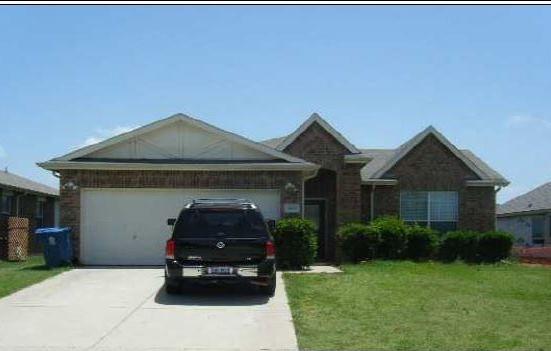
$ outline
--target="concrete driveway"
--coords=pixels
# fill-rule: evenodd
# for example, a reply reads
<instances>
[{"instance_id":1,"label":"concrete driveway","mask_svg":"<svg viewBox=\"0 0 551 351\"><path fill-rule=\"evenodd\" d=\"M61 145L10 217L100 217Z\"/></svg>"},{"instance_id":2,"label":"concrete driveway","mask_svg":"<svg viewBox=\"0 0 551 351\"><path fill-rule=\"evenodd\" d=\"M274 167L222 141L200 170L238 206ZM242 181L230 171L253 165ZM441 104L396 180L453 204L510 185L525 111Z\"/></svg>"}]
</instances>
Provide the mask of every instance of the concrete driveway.
<instances>
[{"instance_id":1,"label":"concrete driveway","mask_svg":"<svg viewBox=\"0 0 551 351\"><path fill-rule=\"evenodd\" d=\"M86 350L297 350L296 338L282 280L279 274L276 296L269 299L244 288L235 287L219 288L199 288L180 296L166 295L163 288L163 269L101 268L72 270L33 286L0 300L0 350L34 351L39 350L73 351Z\"/></svg>"}]
</instances>

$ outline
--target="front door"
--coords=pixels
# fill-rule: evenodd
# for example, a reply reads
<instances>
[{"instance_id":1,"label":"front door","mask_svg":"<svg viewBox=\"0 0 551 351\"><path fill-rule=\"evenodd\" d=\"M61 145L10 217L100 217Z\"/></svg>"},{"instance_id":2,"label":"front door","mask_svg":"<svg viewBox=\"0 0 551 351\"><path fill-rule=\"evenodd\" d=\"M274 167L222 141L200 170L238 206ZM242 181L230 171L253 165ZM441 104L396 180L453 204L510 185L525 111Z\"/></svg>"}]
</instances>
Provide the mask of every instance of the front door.
<instances>
[{"instance_id":1,"label":"front door","mask_svg":"<svg viewBox=\"0 0 551 351\"><path fill-rule=\"evenodd\" d=\"M326 258L325 251L326 253L326 224L325 201L322 199L305 199L304 214L304 218L311 220L314 224L315 228L317 232L318 248L317 256L318 260Z\"/></svg>"}]
</instances>

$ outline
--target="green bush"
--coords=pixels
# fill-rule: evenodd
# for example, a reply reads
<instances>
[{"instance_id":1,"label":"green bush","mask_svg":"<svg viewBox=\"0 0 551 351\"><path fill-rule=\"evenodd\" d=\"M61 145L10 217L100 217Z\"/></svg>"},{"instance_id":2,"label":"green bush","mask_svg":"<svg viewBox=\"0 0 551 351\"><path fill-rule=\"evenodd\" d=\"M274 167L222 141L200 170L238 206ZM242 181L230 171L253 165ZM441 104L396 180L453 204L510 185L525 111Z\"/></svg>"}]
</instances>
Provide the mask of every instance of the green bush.
<instances>
[{"instance_id":1,"label":"green bush","mask_svg":"<svg viewBox=\"0 0 551 351\"><path fill-rule=\"evenodd\" d=\"M317 239L314 225L311 221L295 217L293 218L286 218L277 222L275 230L273 234L276 247L276 260L279 268L290 269L300 269L313 263L315 259L317 250Z\"/></svg>"},{"instance_id":2,"label":"green bush","mask_svg":"<svg viewBox=\"0 0 551 351\"><path fill-rule=\"evenodd\" d=\"M407 237L405 253L405 257L410 259L417 260L427 259L431 258L438 248L438 236L436 231L429 228L417 225L408 226L407 231Z\"/></svg>"},{"instance_id":3,"label":"green bush","mask_svg":"<svg viewBox=\"0 0 551 351\"><path fill-rule=\"evenodd\" d=\"M478 256L481 261L490 263L497 262L508 257L510 255L514 240L514 237L510 234L505 232L496 231L492 232L487 232L480 235L478 243Z\"/></svg>"},{"instance_id":4,"label":"green bush","mask_svg":"<svg viewBox=\"0 0 551 351\"><path fill-rule=\"evenodd\" d=\"M472 231L455 231L451 232L448 232L443 238L440 245L439 256L442 260L451 262L456 260L461 259L467 262L473 262L477 261L478 255L478 249L479 233Z\"/></svg>"},{"instance_id":5,"label":"green bush","mask_svg":"<svg viewBox=\"0 0 551 351\"><path fill-rule=\"evenodd\" d=\"M345 256L354 262L356 262L367 259L373 259L379 242L379 233L371 226L361 223L348 223L339 228L337 235L338 235L339 243Z\"/></svg>"},{"instance_id":6,"label":"green bush","mask_svg":"<svg viewBox=\"0 0 551 351\"><path fill-rule=\"evenodd\" d=\"M394 259L398 258L402 255L405 248L407 227L403 221L393 216L388 216L375 219L369 226L379 233L380 239L377 252L377 256L384 259Z\"/></svg>"}]
</instances>

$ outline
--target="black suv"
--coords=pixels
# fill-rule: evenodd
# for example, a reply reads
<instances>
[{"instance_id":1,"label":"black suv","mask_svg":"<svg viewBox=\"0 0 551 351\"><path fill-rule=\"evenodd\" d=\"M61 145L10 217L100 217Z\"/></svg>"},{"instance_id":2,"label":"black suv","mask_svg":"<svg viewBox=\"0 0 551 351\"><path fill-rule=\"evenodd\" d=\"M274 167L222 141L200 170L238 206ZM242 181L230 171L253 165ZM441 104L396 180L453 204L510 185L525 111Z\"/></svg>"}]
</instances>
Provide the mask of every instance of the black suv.
<instances>
[{"instance_id":1,"label":"black suv","mask_svg":"<svg viewBox=\"0 0 551 351\"><path fill-rule=\"evenodd\" d=\"M173 233L166 246L165 283L167 293L172 294L179 292L183 284L193 282L204 283L227 282L249 282L257 286L262 293L273 296L276 287L275 264L275 247L268 226L257 206L250 201L238 199L198 199L185 206L176 219L169 219L168 224L173 226Z\"/></svg>"}]
</instances>

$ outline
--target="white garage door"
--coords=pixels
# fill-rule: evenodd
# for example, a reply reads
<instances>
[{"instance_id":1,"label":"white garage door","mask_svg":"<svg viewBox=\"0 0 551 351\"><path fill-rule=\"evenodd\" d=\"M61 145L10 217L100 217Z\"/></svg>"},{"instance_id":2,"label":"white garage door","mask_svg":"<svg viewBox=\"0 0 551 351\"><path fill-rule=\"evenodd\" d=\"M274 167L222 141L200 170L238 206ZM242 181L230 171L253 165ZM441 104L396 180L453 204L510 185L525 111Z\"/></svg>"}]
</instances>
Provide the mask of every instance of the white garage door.
<instances>
[{"instance_id":1,"label":"white garage door","mask_svg":"<svg viewBox=\"0 0 551 351\"><path fill-rule=\"evenodd\" d=\"M258 205L266 219L278 219L280 215L280 195L278 190L218 190L196 189L83 189L81 196L81 224L80 259L83 264L94 265L159 265L164 263L164 250L165 242L169 238L171 229L166 223L167 218L175 218L184 205L196 198L243 198L250 199Z\"/></svg>"}]
</instances>

